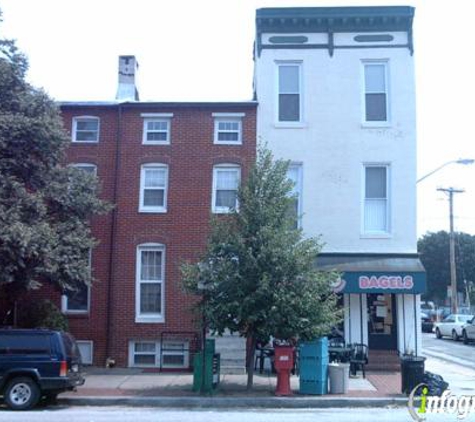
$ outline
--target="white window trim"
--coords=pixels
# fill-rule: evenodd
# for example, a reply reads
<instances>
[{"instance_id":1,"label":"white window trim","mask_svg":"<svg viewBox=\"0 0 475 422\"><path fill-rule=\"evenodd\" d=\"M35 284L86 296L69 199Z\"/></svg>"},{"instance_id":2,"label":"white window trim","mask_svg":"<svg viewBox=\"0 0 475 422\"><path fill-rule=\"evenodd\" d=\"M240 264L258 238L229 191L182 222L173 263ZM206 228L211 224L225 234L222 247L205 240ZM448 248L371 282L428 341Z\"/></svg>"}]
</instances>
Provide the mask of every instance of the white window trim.
<instances>
[{"instance_id":1,"label":"white window trim","mask_svg":"<svg viewBox=\"0 0 475 422\"><path fill-rule=\"evenodd\" d=\"M160 345L160 356L162 360L160 363L162 368L170 369L187 368L189 367L189 341L173 340L164 341L163 350L162 349L162 345ZM183 365L164 364L163 360L166 355L170 356L179 355L183 355L184 361ZM182 351L180 350L166 350L166 343L183 343L184 346Z\"/></svg>"},{"instance_id":2,"label":"white window trim","mask_svg":"<svg viewBox=\"0 0 475 422\"><path fill-rule=\"evenodd\" d=\"M97 176L97 165L96 165L92 163L73 163L69 165L72 167L74 167L79 169L82 167L88 167L93 168L93 170L92 174L96 176Z\"/></svg>"},{"instance_id":3,"label":"white window trim","mask_svg":"<svg viewBox=\"0 0 475 422\"><path fill-rule=\"evenodd\" d=\"M274 115L274 126L277 128L305 128L306 126L304 122L304 104L303 97L304 93L303 72L303 61L299 60L295 60L283 61L279 60L275 62L275 68L274 87L275 97L274 102L275 106ZM299 70L299 121L279 121L279 95L280 94L279 87L279 67L283 65L293 65L298 66Z\"/></svg>"},{"instance_id":4,"label":"white window trim","mask_svg":"<svg viewBox=\"0 0 475 422\"><path fill-rule=\"evenodd\" d=\"M165 245L156 243L145 243L137 246L136 255L136 271L135 294L135 323L165 323L165 280L166 250ZM147 314L140 314L140 286L142 282L140 278L141 262L141 251L145 250L162 251L161 274L161 282L153 281L153 283L161 283L161 313Z\"/></svg>"},{"instance_id":5,"label":"white window trim","mask_svg":"<svg viewBox=\"0 0 475 422\"><path fill-rule=\"evenodd\" d=\"M213 167L212 193L212 213L217 214L227 214L231 212L231 209L227 207L216 207L216 198L217 176L217 171L225 169L230 169L237 170L238 174L238 187L241 180L241 166L236 164L218 164ZM239 208L239 203L236 199L236 212Z\"/></svg>"},{"instance_id":6,"label":"white window trim","mask_svg":"<svg viewBox=\"0 0 475 422\"><path fill-rule=\"evenodd\" d=\"M379 239L392 238L391 229L392 225L391 222L392 218L391 213L391 167L389 163L364 163L362 171L361 208L361 231L360 238L365 239L363 238L372 239L370 238ZM384 231L369 231L365 230L365 223L366 181L366 167L386 167L386 193L387 197L386 206L386 227Z\"/></svg>"},{"instance_id":7,"label":"white window trim","mask_svg":"<svg viewBox=\"0 0 475 422\"><path fill-rule=\"evenodd\" d=\"M185 340L169 341L176 343L183 343L185 347L183 352L184 360L184 365L163 365L163 358L164 354L171 355L179 354L171 351L162 351L162 347L159 340L151 339L137 339L129 341L128 360L128 367L149 368L157 368L174 369L189 368L189 342ZM135 343L155 343L155 364L134 364L134 358L136 354L135 349ZM147 353L142 354L151 354L151 352ZM167 341L163 342L167 344ZM159 359L162 358L162 361ZM141 353L137 353L140 355Z\"/></svg>"},{"instance_id":8,"label":"white window trim","mask_svg":"<svg viewBox=\"0 0 475 422\"><path fill-rule=\"evenodd\" d=\"M77 344L88 344L90 345L91 355L91 360L90 362L84 361L82 355L81 356L82 363L86 365L91 365L93 364L94 350L94 342L89 340L76 340Z\"/></svg>"},{"instance_id":9,"label":"white window trim","mask_svg":"<svg viewBox=\"0 0 475 422\"><path fill-rule=\"evenodd\" d=\"M89 314L90 310L91 298L91 287L89 284L87 287L87 308L84 310L80 310L68 309L68 296L65 294L61 295L61 309L64 314L73 315L80 315ZM90 248L89 253L89 271L92 271L92 251Z\"/></svg>"},{"instance_id":10,"label":"white window trim","mask_svg":"<svg viewBox=\"0 0 475 422\"><path fill-rule=\"evenodd\" d=\"M171 142L171 118L174 115L170 113L143 113L140 115L144 118L143 123L143 128L142 145L169 145ZM159 140L151 141L147 140L147 122L165 122L167 125L166 135L167 134L166 140Z\"/></svg>"},{"instance_id":11,"label":"white window trim","mask_svg":"<svg viewBox=\"0 0 475 422\"><path fill-rule=\"evenodd\" d=\"M83 116L77 116L73 117L72 124L72 142L76 143L93 144L97 143L99 142L100 134L100 118L96 116L89 116L85 115ZM97 139L93 141L89 141L79 140L76 139L77 125L78 121L82 120L87 119L91 120L92 119L97 120Z\"/></svg>"},{"instance_id":12,"label":"white window trim","mask_svg":"<svg viewBox=\"0 0 475 422\"><path fill-rule=\"evenodd\" d=\"M391 112L390 105L391 103L390 98L389 59L367 59L361 61L361 87L362 87L361 91L362 95L361 100L362 108L361 106L362 113L361 115L362 127L374 128L378 128L391 127ZM387 121L366 121L366 93L365 70L366 65L371 65L369 64L383 65L385 70L386 100L386 105Z\"/></svg>"},{"instance_id":13,"label":"white window trim","mask_svg":"<svg viewBox=\"0 0 475 422\"><path fill-rule=\"evenodd\" d=\"M214 121L214 144L227 145L242 145L242 131L243 133L242 117L245 113L235 113L231 114L221 113L213 113ZM234 133L237 131L219 131L219 122L238 122L238 128L237 130L238 134L238 139L235 141L230 141L226 140L224 141L220 140L218 135L220 132L229 133Z\"/></svg>"},{"instance_id":14,"label":"white window trim","mask_svg":"<svg viewBox=\"0 0 475 422\"><path fill-rule=\"evenodd\" d=\"M169 182L169 169L168 165L161 163L149 163L141 166L140 179L139 207L139 212L144 213L167 213L168 180ZM164 201L162 206L147 206L143 205L144 200L145 180L145 174L146 170L152 168L161 168L166 170L165 180L164 195Z\"/></svg>"},{"instance_id":15,"label":"white window trim","mask_svg":"<svg viewBox=\"0 0 475 422\"><path fill-rule=\"evenodd\" d=\"M298 213L297 226L300 230L302 228L303 208L303 203L302 205L303 199L303 163L299 162L290 162L289 168L298 168L298 175L297 180L296 187L298 194Z\"/></svg>"}]
</instances>

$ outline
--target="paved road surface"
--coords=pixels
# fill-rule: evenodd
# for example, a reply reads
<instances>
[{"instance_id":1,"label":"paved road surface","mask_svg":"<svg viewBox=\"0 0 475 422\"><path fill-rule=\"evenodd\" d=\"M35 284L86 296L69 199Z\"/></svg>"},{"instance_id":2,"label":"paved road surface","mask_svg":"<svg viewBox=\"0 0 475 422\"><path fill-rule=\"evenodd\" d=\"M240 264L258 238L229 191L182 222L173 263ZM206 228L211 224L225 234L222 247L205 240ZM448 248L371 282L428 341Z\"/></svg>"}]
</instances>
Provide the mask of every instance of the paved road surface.
<instances>
[{"instance_id":1,"label":"paved road surface","mask_svg":"<svg viewBox=\"0 0 475 422\"><path fill-rule=\"evenodd\" d=\"M0 422L63 422L67 421L76 422L107 422L111 421L124 422L249 422L396 422L413 421L406 408L390 409L334 409L302 410L298 411L290 410L277 410L273 411L257 410L235 411L210 411L170 410L143 408L112 407L102 408L75 407L70 408L57 408L49 410L42 410L27 412L12 412L0 409ZM427 422L436 421L457 421L456 415L428 415ZM475 421L475 415L468 415L467 421Z\"/></svg>"},{"instance_id":2,"label":"paved road surface","mask_svg":"<svg viewBox=\"0 0 475 422\"><path fill-rule=\"evenodd\" d=\"M438 358L456 363L470 368L475 369L475 342L465 346L461 340L456 342L448 338L436 339L435 334L423 333L422 340L423 353L429 356Z\"/></svg>"}]
</instances>

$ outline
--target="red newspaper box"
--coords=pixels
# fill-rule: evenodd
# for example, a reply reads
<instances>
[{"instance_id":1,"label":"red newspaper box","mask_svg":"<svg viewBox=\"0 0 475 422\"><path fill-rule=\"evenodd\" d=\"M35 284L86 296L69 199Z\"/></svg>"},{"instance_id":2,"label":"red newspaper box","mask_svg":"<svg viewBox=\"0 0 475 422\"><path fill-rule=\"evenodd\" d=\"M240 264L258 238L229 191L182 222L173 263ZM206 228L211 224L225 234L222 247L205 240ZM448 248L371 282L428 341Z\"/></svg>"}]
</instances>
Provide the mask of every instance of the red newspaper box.
<instances>
[{"instance_id":1,"label":"red newspaper box","mask_svg":"<svg viewBox=\"0 0 475 422\"><path fill-rule=\"evenodd\" d=\"M290 374L294 364L294 348L291 346L275 346L274 364L277 375L277 383L276 390L275 394L279 396L288 396L293 394L290 387Z\"/></svg>"}]
</instances>

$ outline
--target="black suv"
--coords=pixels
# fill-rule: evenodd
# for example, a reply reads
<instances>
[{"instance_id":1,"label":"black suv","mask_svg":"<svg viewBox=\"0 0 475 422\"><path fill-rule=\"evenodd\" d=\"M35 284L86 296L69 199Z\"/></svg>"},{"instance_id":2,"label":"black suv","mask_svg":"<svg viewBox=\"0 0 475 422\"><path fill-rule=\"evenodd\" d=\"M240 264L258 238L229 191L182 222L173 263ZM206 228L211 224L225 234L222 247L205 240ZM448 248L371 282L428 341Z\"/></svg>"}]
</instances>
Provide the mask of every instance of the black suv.
<instances>
[{"instance_id":1,"label":"black suv","mask_svg":"<svg viewBox=\"0 0 475 422\"><path fill-rule=\"evenodd\" d=\"M50 401L54 401L59 393L68 390L72 390L77 386L84 384L80 353L74 338L68 333L43 329L0 329L0 392L9 408L16 410L25 410L34 407L42 397Z\"/></svg>"}]
</instances>

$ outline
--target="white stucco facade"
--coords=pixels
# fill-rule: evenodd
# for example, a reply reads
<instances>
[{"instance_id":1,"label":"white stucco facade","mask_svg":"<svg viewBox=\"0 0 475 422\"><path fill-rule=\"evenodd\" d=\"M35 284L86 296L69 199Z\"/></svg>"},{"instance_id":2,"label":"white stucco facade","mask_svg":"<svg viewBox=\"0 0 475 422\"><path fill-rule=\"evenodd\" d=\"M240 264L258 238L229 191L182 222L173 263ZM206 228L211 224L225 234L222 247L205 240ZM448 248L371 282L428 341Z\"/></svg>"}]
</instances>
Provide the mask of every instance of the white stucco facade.
<instances>
[{"instance_id":1,"label":"white stucco facade","mask_svg":"<svg viewBox=\"0 0 475 422\"><path fill-rule=\"evenodd\" d=\"M258 137L269 145L276 158L283 158L302 165L302 227L306 236L322 236L325 252L416 252L416 143L414 81L414 60L407 48L388 49L336 49L332 58L326 49L299 50L264 49L256 59L255 74L257 98L259 102L258 115ZM383 164L389 166L389 233L385 235L366 235L362 227L363 197L363 172L365 164ZM381 126L363 124L363 62L369 60L388 62L389 124ZM277 118L277 63L301 63L302 99L302 124L278 123Z\"/></svg>"}]
</instances>

